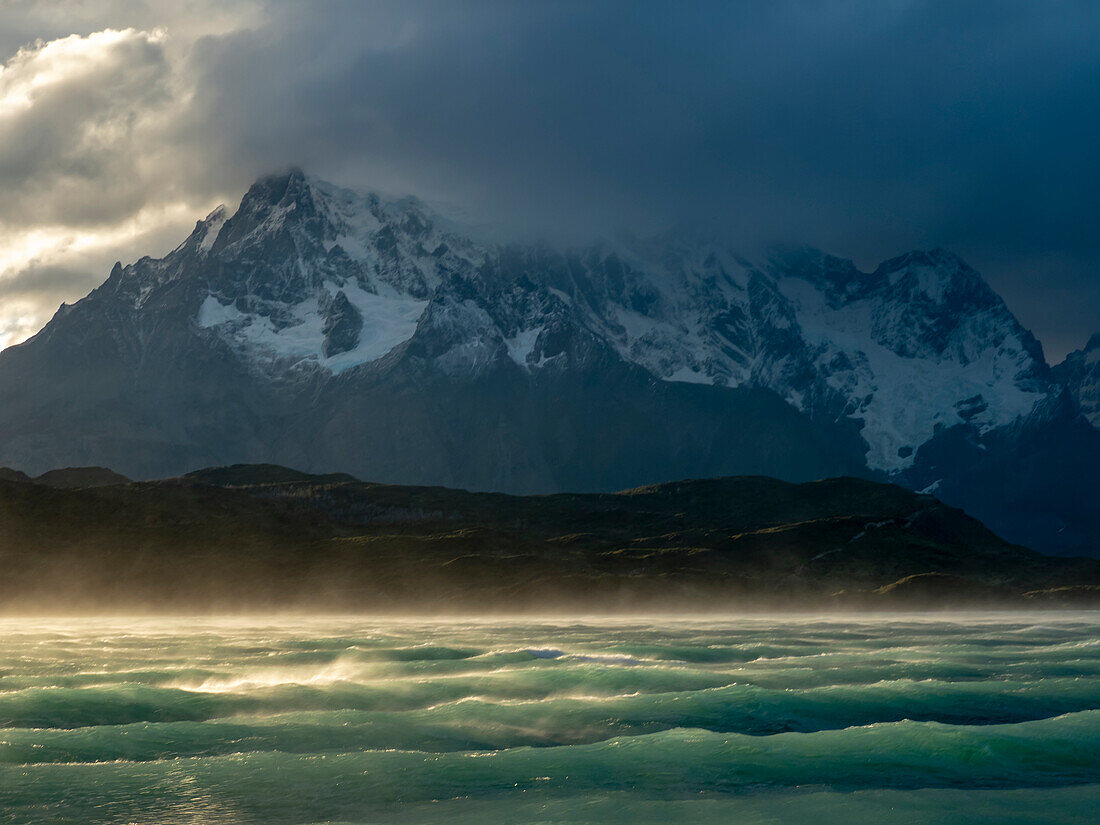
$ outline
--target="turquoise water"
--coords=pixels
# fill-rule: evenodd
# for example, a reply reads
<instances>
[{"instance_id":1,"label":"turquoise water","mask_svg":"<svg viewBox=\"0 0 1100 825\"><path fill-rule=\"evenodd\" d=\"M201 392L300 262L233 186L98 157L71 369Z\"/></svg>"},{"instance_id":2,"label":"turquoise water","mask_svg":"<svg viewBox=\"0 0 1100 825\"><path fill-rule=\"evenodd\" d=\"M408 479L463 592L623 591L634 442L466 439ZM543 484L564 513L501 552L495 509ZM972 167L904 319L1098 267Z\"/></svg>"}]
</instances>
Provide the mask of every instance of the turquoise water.
<instances>
[{"instance_id":1,"label":"turquoise water","mask_svg":"<svg viewBox=\"0 0 1100 825\"><path fill-rule=\"evenodd\" d=\"M1100 615L1048 613L865 620L773 619L492 623L351 619L74 621L0 620L0 822L6 823L585 823L1096 823L1100 814Z\"/></svg>"}]
</instances>

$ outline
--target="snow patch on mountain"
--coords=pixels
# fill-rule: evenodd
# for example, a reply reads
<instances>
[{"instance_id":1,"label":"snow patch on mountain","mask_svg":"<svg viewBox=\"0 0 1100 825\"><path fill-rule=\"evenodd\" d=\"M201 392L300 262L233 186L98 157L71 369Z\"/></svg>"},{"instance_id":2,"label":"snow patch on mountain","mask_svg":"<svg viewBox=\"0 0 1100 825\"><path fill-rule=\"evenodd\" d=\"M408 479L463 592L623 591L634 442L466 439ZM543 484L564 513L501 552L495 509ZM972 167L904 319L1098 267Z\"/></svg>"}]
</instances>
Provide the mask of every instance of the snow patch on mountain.
<instances>
[{"instance_id":1,"label":"snow patch on mountain","mask_svg":"<svg viewBox=\"0 0 1100 825\"><path fill-rule=\"evenodd\" d=\"M205 252L211 249L218 235L229 216L226 206L222 204L212 211L202 223L203 227L203 234L198 247Z\"/></svg>"},{"instance_id":2,"label":"snow patch on mountain","mask_svg":"<svg viewBox=\"0 0 1100 825\"><path fill-rule=\"evenodd\" d=\"M529 357L534 348L538 338L542 333L545 327L539 326L521 331L514 336L504 339L510 358L520 367L528 368Z\"/></svg>"},{"instance_id":3,"label":"snow patch on mountain","mask_svg":"<svg viewBox=\"0 0 1100 825\"><path fill-rule=\"evenodd\" d=\"M694 246L670 237L657 242L621 242L603 253L602 259L591 264L587 274L606 296L602 304L587 305L590 328L610 341L625 359L642 366L662 380L713 383L735 386L750 382L751 367L747 341L736 334L738 321L743 316L748 276L743 265L730 253L712 245Z\"/></svg>"},{"instance_id":4,"label":"snow patch on mountain","mask_svg":"<svg viewBox=\"0 0 1100 825\"><path fill-rule=\"evenodd\" d=\"M715 379L697 370L687 366L683 366L664 378L665 381L676 382L706 384L713 384Z\"/></svg>"},{"instance_id":5,"label":"snow patch on mountain","mask_svg":"<svg viewBox=\"0 0 1100 825\"><path fill-rule=\"evenodd\" d=\"M321 289L330 297L341 290L364 319L356 347L329 357L324 356L325 331L320 295L309 298L289 308L290 322L277 325L270 316L241 312L234 303L223 304L215 295L207 295L199 310L198 323L201 328L216 328L220 335L246 356L265 360L296 363L311 361L334 373L377 360L412 337L428 302L395 294L381 295L368 292L351 281L340 286L326 281Z\"/></svg>"},{"instance_id":6,"label":"snow patch on mountain","mask_svg":"<svg viewBox=\"0 0 1100 825\"><path fill-rule=\"evenodd\" d=\"M780 279L778 288L793 306L801 333L814 355L814 366L828 385L855 403L845 414L863 421L862 435L869 446L868 465L892 473L912 465L917 448L931 438L938 427L949 427L966 421L984 432L1028 414L1043 396L1032 387L1016 380L1031 365L1022 342L1007 334L998 347L989 345L995 332L981 315L961 319L960 343L935 356L908 357L874 339L874 330L891 328L891 313L913 311L869 298L832 307L822 291L798 277ZM923 294L942 302L944 285L924 267L915 272ZM890 273L891 285L896 284L896 273ZM800 406L788 390L787 399Z\"/></svg>"},{"instance_id":7,"label":"snow patch on mountain","mask_svg":"<svg viewBox=\"0 0 1100 825\"><path fill-rule=\"evenodd\" d=\"M251 316L244 314L231 302L223 304L213 295L207 295L200 307L197 319L198 325L202 328L223 327L230 324L246 323L251 324L252 320Z\"/></svg>"}]
</instances>

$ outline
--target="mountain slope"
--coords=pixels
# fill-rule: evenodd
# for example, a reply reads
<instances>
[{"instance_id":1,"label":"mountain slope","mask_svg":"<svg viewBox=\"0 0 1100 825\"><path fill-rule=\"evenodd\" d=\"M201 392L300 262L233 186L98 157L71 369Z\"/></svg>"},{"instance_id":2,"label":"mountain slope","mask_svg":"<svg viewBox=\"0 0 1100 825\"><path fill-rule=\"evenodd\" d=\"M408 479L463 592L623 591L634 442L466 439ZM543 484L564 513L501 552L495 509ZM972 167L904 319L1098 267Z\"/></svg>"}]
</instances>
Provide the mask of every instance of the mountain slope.
<instances>
[{"instance_id":1,"label":"mountain slope","mask_svg":"<svg viewBox=\"0 0 1100 825\"><path fill-rule=\"evenodd\" d=\"M1060 374L1051 373L1040 347L978 274L948 252L909 253L865 274L846 261L804 249L782 251L754 264L713 239L676 233L649 239L620 238L573 251L489 243L435 215L416 199L351 192L294 172L257 180L235 212L218 208L169 256L116 266L105 283L76 305L64 306L37 337L0 353L0 390L10 401L0 413L0 462L35 473L66 465L107 465L138 479L175 474L211 464L269 462L378 480L521 492L615 489L680 477L762 473L795 481L857 473L937 490L962 507L980 501L954 480L966 473L929 459L946 439L961 439L981 451L1010 452L1021 430L1049 432L1091 456L1089 436L1064 435ZM990 524L1021 540L1066 550L1042 519L1020 527L1004 497L984 509ZM1071 533L1083 542L1092 528L1085 524Z\"/></svg>"}]
</instances>

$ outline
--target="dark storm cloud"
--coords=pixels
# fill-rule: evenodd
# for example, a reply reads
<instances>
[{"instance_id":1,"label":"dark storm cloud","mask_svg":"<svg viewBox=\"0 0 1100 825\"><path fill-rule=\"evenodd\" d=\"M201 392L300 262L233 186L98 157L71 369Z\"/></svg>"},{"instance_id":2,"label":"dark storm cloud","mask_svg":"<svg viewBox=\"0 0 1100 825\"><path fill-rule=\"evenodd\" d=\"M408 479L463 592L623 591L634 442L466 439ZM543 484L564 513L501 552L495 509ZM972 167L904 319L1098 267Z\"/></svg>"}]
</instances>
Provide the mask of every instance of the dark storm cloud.
<instances>
[{"instance_id":1,"label":"dark storm cloud","mask_svg":"<svg viewBox=\"0 0 1100 825\"><path fill-rule=\"evenodd\" d=\"M913 246L947 245L972 258L1057 352L1081 341L1100 323L1100 255L1094 245L1100 177L1100 5L1089 3L859 3L488 3L300 5L279 6L266 27L199 43L195 62L206 97L195 123L217 126L225 162L253 173L294 161L328 176L443 197L530 232L580 233L617 224L652 226L680 220L710 222L750 244L778 240L810 242L868 264Z\"/></svg>"},{"instance_id":2,"label":"dark storm cloud","mask_svg":"<svg viewBox=\"0 0 1100 825\"><path fill-rule=\"evenodd\" d=\"M972 260L1055 355L1083 342L1100 323L1100 255L1093 241L1099 210L1100 3L950 2L585 3L403 2L392 3L269 3L235 32L200 32L172 57L172 99L157 158L145 164L178 199L233 198L258 174L294 163L333 180L413 193L465 207L471 217L506 224L514 231L573 239L621 225L645 229L680 221L708 223L748 247L772 241L809 242L868 265L913 247L948 246ZM144 6L135 27L165 26L169 31L198 30L185 10L163 21ZM109 25L122 26L127 15L115 8Z\"/></svg>"}]
</instances>

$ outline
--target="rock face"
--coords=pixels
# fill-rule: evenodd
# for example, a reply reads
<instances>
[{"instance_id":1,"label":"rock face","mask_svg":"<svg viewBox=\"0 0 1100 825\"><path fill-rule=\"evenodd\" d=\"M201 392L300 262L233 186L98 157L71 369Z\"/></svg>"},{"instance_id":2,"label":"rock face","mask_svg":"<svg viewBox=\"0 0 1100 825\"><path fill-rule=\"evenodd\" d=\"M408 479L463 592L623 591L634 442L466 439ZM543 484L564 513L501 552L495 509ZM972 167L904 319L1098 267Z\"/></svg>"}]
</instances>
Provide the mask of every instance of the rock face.
<instances>
[{"instance_id":1,"label":"rock face","mask_svg":"<svg viewBox=\"0 0 1100 825\"><path fill-rule=\"evenodd\" d=\"M1054 368L1056 379L1067 387L1082 415L1095 427L1100 427L1100 333L1094 333L1084 348L1070 353L1063 362Z\"/></svg>"},{"instance_id":2,"label":"rock face","mask_svg":"<svg viewBox=\"0 0 1100 825\"><path fill-rule=\"evenodd\" d=\"M754 263L712 239L676 233L648 239L622 238L564 252L544 246L491 244L433 214L422 202L347 191L293 171L254 183L234 213L218 208L169 256L116 266L104 284L73 306L64 306L37 336L0 354L0 462L36 473L70 464L102 464L139 478L173 475L206 465L264 461L376 480L519 492L615 489L685 477L764 473L793 481L856 473L934 491L949 503L973 510L1012 539L1053 550L1087 549L1100 528L1076 502L1085 492L1051 501L1052 477L1083 492L1084 476L1067 476L1053 452L1078 463L1100 455L1100 433L1089 418L1087 381L1064 364L1052 372L1038 343L976 272L946 250L909 253L863 273L850 262L807 249L782 250ZM1051 443L1037 470L1028 444ZM1019 487L1006 491L1006 473Z\"/></svg>"},{"instance_id":3,"label":"rock face","mask_svg":"<svg viewBox=\"0 0 1100 825\"><path fill-rule=\"evenodd\" d=\"M327 358L354 350L358 344L363 325L363 318L361 313L348 299L344 291L339 291L334 297L320 304L323 319L322 332L324 339L322 349L322 355Z\"/></svg>"}]
</instances>

